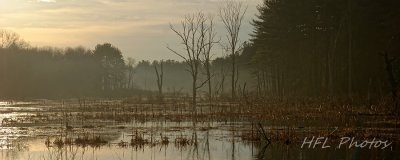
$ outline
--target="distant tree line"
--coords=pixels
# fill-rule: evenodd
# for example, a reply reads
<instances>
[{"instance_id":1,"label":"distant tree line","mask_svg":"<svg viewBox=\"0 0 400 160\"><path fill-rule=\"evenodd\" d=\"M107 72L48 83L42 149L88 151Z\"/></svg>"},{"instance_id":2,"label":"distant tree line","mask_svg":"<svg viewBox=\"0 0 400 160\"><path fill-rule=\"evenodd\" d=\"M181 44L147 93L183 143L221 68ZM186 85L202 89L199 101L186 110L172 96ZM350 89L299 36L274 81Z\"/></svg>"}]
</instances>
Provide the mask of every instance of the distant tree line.
<instances>
[{"instance_id":1,"label":"distant tree line","mask_svg":"<svg viewBox=\"0 0 400 160\"><path fill-rule=\"evenodd\" d=\"M167 94L174 95L190 95L192 91L192 81L190 75L186 69L187 67L185 63L180 61L172 60L162 60L163 72L163 87L162 91ZM211 94L213 98L218 97L230 97L231 88L230 87L230 75L229 75L231 60L229 57L220 57L211 61L210 65L210 69L212 94ZM147 61L143 60L138 62L134 69L134 87L141 90L145 90L158 91L157 79L157 75L155 71L155 67L160 68L161 61ZM252 76L249 68L245 68L248 64L243 61L238 61L240 79L238 81L239 85L243 85L245 82L249 83L254 80L252 80ZM209 90L208 85L204 85L204 86L198 90L200 96L204 96L204 98L209 98L208 94ZM203 82L207 80L207 72L203 67L199 72L199 81ZM241 54L239 57L242 58Z\"/></svg>"},{"instance_id":2,"label":"distant tree line","mask_svg":"<svg viewBox=\"0 0 400 160\"><path fill-rule=\"evenodd\" d=\"M132 77L132 60L126 64L121 52L118 48L108 43L97 45L93 51L82 47L61 49L55 48L39 48L31 47L17 36L15 33L3 31L4 33L15 37L13 38L2 38L2 46L0 49L0 96L3 98L49 98L72 97L95 96L120 96L129 95L138 91L133 87L131 79Z\"/></svg>"},{"instance_id":3,"label":"distant tree line","mask_svg":"<svg viewBox=\"0 0 400 160\"><path fill-rule=\"evenodd\" d=\"M0 98L57 98L80 97L121 97L146 94L150 94L157 95L157 93L151 93L160 89L158 85L157 76L160 76L161 70L160 66L162 61L162 76L163 82L161 91L171 95L182 96L190 96L191 86L191 78L187 71L185 62L172 60L156 61L142 61L136 62L132 57L124 58L121 52L117 47L107 43L99 44L92 50L82 47L68 47L64 49L47 47L32 47L22 39L17 34L10 31L1 30L2 34L0 52ZM207 79L207 73L214 77L212 85L213 95L219 95L224 94L228 96L229 88L228 73L230 61L229 58L225 58L221 57L209 63L210 73L204 70L199 70L199 80L204 81ZM199 89L201 95L207 95L207 87ZM155 68L158 68L159 75L156 74ZM219 83L222 79L223 84Z\"/></svg>"}]
</instances>

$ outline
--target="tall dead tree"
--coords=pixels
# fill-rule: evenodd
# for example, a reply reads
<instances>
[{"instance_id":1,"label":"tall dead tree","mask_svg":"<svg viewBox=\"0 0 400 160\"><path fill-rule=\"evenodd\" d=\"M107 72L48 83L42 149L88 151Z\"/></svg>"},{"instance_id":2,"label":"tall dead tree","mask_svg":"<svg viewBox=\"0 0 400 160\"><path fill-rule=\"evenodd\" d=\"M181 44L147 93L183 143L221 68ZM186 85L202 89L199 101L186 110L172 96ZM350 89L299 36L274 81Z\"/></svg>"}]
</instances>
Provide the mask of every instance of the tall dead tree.
<instances>
[{"instance_id":1,"label":"tall dead tree","mask_svg":"<svg viewBox=\"0 0 400 160\"><path fill-rule=\"evenodd\" d=\"M186 70L189 72L192 78L192 101L193 111L196 115L196 104L197 90L206 84L207 80L201 83L198 83L199 73L201 66L201 56L202 54L209 44L207 38L208 32L210 32L210 26L209 22L206 17L203 13L199 12L200 13L185 16L184 20L181 23L181 30L176 29L173 25L170 25L171 30L178 36L184 49L183 51L178 51L171 48L167 46L170 51L182 58L188 67Z\"/></svg>"},{"instance_id":2,"label":"tall dead tree","mask_svg":"<svg viewBox=\"0 0 400 160\"><path fill-rule=\"evenodd\" d=\"M203 56L203 60L202 60L204 68L206 73L206 77L208 85L208 99L211 103L212 97L212 91L211 76L212 78L211 71L211 55L212 48L214 45L215 44L219 42L220 41L216 41L215 38L217 34L215 31L214 26L214 21L213 17L210 16L209 19L207 34L205 38L206 40L205 48L202 54Z\"/></svg>"},{"instance_id":3,"label":"tall dead tree","mask_svg":"<svg viewBox=\"0 0 400 160\"><path fill-rule=\"evenodd\" d=\"M163 61L160 61L160 69L159 71L156 64L154 64L154 67L157 79L157 83L159 95L158 94L159 98L160 102L163 98L162 87L163 89L163 80L164 72L163 65Z\"/></svg>"},{"instance_id":4,"label":"tall dead tree","mask_svg":"<svg viewBox=\"0 0 400 160\"><path fill-rule=\"evenodd\" d=\"M247 7L244 7L242 2L231 0L225 2L224 6L220 8L219 13L220 18L223 23L225 28L227 32L226 36L228 43L227 48L230 54L232 60L231 77L231 91L232 99L236 98L235 97L236 91L236 62L235 58L241 47L239 40L239 36L240 30L244 16L247 10Z\"/></svg>"}]
</instances>

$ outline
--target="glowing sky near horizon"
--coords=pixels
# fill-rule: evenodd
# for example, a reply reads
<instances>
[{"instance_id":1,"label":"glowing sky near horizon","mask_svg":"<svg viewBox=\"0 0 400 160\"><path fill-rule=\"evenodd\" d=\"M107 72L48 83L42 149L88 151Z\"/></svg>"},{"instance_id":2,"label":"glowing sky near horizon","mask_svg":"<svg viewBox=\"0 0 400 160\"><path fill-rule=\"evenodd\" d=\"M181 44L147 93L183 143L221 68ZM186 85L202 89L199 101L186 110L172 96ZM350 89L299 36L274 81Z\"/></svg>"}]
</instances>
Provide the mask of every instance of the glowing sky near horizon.
<instances>
[{"instance_id":1,"label":"glowing sky near horizon","mask_svg":"<svg viewBox=\"0 0 400 160\"><path fill-rule=\"evenodd\" d=\"M175 24L179 22L185 14L193 13L197 11L202 11L217 16L218 8L222 3L222 0L0 0L0 29L6 29L17 33L33 46L51 46L63 48L70 46L82 46L93 49L95 45L100 43L109 42L121 49L125 57L131 57L141 60L178 59L180 58L169 52L166 48L167 44L173 48L180 48L178 39L169 28L169 24ZM241 34L242 41L247 40L253 28L249 23L256 13L256 6L262 2L262 0L247 0L248 10ZM221 25L217 25L219 36L223 37L224 32ZM218 17L215 17L215 21L219 21Z\"/></svg>"}]
</instances>

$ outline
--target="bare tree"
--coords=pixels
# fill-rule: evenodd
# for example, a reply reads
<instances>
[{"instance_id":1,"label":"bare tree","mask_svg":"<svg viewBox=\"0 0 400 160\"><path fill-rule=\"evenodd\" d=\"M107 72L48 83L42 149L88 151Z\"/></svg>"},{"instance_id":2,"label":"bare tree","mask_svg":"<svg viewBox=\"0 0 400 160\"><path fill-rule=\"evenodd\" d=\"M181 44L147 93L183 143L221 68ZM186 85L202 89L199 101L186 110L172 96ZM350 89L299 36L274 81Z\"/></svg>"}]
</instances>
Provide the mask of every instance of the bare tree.
<instances>
[{"instance_id":1,"label":"bare tree","mask_svg":"<svg viewBox=\"0 0 400 160\"><path fill-rule=\"evenodd\" d=\"M0 30L0 48L4 48L19 47L27 47L28 45L24 40L20 38L20 36L16 33L6 30Z\"/></svg>"},{"instance_id":2,"label":"bare tree","mask_svg":"<svg viewBox=\"0 0 400 160\"><path fill-rule=\"evenodd\" d=\"M158 70L157 66L154 62L154 66L157 79L157 83L159 95L159 100L161 101L163 97L162 93L163 83L164 70L163 67L163 61L160 61L160 70Z\"/></svg>"},{"instance_id":3,"label":"bare tree","mask_svg":"<svg viewBox=\"0 0 400 160\"><path fill-rule=\"evenodd\" d=\"M231 80L232 98L235 98L236 89L236 64L235 59L236 55L240 50L241 46L239 40L239 34L243 19L245 14L247 10L247 7L244 7L242 2L231 0L225 1L225 5L220 8L219 13L220 19L221 19L227 32L226 37L228 44L226 47L232 59L232 70L231 74L232 74Z\"/></svg>"},{"instance_id":4,"label":"bare tree","mask_svg":"<svg viewBox=\"0 0 400 160\"><path fill-rule=\"evenodd\" d=\"M184 49L184 51L182 52L177 51L167 46L169 50L180 57L184 60L188 67L186 70L189 72L192 78L192 100L193 110L196 115L196 105L197 89L201 88L205 83L206 85L207 80L201 83L198 83L199 73L201 66L201 57L202 53L204 53L206 48L210 45L207 39L207 34L211 31L210 27L210 23L202 12L198 12L200 13L190 15L186 15L184 19L181 23L181 30L177 30L173 25L170 25L171 30L174 31L179 38Z\"/></svg>"},{"instance_id":5,"label":"bare tree","mask_svg":"<svg viewBox=\"0 0 400 160\"><path fill-rule=\"evenodd\" d=\"M211 76L212 78L211 72L211 68L210 70L211 64L211 52L213 45L220 42L216 40L215 40L217 33L215 32L214 25L214 19L211 15L209 18L208 30L205 38L207 42L206 43L205 48L202 54L203 56L203 61L202 59L203 64L206 74L207 81L208 85L208 99L211 103L212 97L212 91Z\"/></svg>"}]
</instances>

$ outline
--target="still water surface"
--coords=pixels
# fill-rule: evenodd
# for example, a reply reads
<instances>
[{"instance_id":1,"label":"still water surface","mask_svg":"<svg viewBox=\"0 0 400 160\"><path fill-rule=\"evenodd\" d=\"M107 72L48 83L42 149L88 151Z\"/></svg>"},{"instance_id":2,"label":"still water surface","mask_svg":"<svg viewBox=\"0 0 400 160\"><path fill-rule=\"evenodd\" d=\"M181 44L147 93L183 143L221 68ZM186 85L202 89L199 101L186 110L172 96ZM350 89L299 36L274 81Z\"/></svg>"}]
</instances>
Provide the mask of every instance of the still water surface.
<instances>
[{"instance_id":1,"label":"still water surface","mask_svg":"<svg viewBox=\"0 0 400 160\"><path fill-rule=\"evenodd\" d=\"M282 141L274 141L269 146L262 142L250 142L242 139L243 133L249 133L250 122L220 122L206 121L194 123L190 121L177 122L164 120L139 121L135 120L128 122L117 122L108 119L72 120L68 121L73 128L68 130L64 127L65 121L57 121L57 113L51 112L41 112L50 106L38 106L31 103L21 103L11 105L4 103L0 103L0 120L11 119L19 122L12 125L2 124L0 130L0 160L109 160L113 159L120 160L251 160L282 159L286 160L311 159L400 159L399 150L395 143L390 149L353 149L344 148L338 149L334 147L324 149L320 147L312 148L301 148L301 142L286 143ZM85 135L102 137L108 143L97 146L90 146L66 145L59 147L55 145L46 146L46 141L50 140L52 142L58 137L66 137L77 138ZM152 143L143 145L128 145L133 137L139 135ZM181 145L175 141L184 138L193 143ZM161 137L168 137L168 143L161 143ZM35 117L35 119L26 117Z\"/></svg>"}]
</instances>

